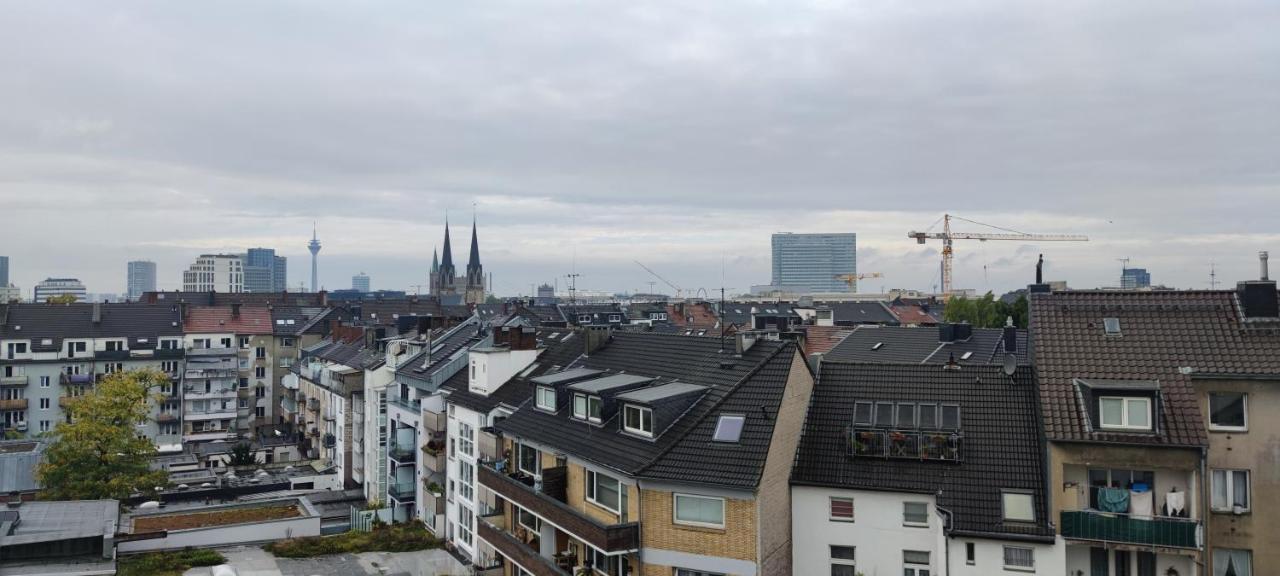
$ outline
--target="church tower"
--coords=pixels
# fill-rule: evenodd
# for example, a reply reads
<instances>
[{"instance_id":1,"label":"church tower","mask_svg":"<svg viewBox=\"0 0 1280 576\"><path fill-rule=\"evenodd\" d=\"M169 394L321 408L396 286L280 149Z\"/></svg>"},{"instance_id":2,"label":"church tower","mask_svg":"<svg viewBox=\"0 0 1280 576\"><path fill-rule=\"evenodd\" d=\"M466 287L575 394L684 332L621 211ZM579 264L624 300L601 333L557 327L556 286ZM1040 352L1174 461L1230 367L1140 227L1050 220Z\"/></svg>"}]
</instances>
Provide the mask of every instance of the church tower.
<instances>
[{"instance_id":1,"label":"church tower","mask_svg":"<svg viewBox=\"0 0 1280 576\"><path fill-rule=\"evenodd\" d=\"M434 276L433 282L436 288L435 295L440 296L455 295L458 293L456 288L455 269L452 258L451 249L451 244L448 221L446 221L442 260Z\"/></svg>"}]
</instances>

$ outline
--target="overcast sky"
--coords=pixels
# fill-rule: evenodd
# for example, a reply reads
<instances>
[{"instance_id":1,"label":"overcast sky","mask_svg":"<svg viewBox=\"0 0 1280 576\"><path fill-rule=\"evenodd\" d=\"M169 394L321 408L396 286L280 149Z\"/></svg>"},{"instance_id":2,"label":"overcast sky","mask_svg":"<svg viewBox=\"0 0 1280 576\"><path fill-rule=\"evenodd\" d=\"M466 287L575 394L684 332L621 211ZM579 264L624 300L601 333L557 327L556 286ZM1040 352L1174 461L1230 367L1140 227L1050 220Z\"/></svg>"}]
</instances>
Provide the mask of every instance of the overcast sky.
<instances>
[{"instance_id":1,"label":"overcast sky","mask_svg":"<svg viewBox=\"0 0 1280 576\"><path fill-rule=\"evenodd\" d=\"M181 272L200 253L269 246L290 258L290 283L296 285L310 274L306 246L315 220L322 243L320 279L325 288L349 288L351 275L364 269L378 288L402 290L423 283L448 210L454 225L455 259L463 266L473 204L478 215L483 262L500 294L521 293L577 269L580 289L647 290L652 278L632 261L638 259L688 290L727 285L733 292L769 282L769 235L775 231L858 233L860 271L886 274L862 286L931 289L938 281L938 245L917 246L905 233L927 227L945 212L1023 231L1088 234L1088 244L957 241L956 286L1001 291L1031 282L1036 254L1045 253L1050 277L1080 288L1116 284L1122 256L1151 270L1155 283L1207 288L1211 261L1225 282L1257 276L1256 251L1280 249L1280 2L1128 1L588 2L112 2L0 1L0 255L11 256L12 281L25 291L45 276L79 276L92 292L124 292L126 260L155 259L162 289L180 288Z\"/></svg>"}]
</instances>

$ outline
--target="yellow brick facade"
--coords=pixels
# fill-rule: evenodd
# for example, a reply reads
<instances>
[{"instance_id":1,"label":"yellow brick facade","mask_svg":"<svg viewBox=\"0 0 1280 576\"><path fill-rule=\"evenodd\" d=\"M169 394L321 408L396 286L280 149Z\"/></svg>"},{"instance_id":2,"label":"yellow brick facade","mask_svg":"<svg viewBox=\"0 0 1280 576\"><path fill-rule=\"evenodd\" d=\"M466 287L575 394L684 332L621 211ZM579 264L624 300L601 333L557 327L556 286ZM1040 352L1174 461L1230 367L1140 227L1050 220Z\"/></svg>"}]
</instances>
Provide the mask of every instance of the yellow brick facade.
<instances>
[{"instance_id":1,"label":"yellow brick facade","mask_svg":"<svg viewBox=\"0 0 1280 576\"><path fill-rule=\"evenodd\" d=\"M641 490L643 515L641 535L642 547L677 551L694 554L720 557L757 562L757 506L755 500L741 499L725 499L725 529L717 529L679 525L674 522L673 499L672 491Z\"/></svg>"}]
</instances>

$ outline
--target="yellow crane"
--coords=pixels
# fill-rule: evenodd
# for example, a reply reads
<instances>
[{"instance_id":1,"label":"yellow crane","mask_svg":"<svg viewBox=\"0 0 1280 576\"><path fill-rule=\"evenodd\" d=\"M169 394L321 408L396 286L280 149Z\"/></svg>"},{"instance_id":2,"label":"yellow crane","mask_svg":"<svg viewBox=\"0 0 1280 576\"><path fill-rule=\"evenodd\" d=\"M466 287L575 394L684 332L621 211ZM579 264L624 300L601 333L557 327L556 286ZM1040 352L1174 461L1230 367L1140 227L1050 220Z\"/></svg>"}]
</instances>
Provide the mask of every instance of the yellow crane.
<instances>
[{"instance_id":1,"label":"yellow crane","mask_svg":"<svg viewBox=\"0 0 1280 576\"><path fill-rule=\"evenodd\" d=\"M834 275L834 278L845 282L849 287L849 292L856 292L856 283L861 280L875 278L882 278L884 274L877 272L871 273Z\"/></svg>"},{"instance_id":2,"label":"yellow crane","mask_svg":"<svg viewBox=\"0 0 1280 576\"><path fill-rule=\"evenodd\" d=\"M942 232L922 232L910 231L907 237L916 239L918 244L925 244L927 239L943 240L942 259L942 293L945 298L952 290L952 281L953 239L969 239L982 241L993 240L1005 240L1038 242L1043 241L1088 241L1087 236L1068 234L1031 234L978 222L945 213L942 219L944 223ZM982 233L952 232L950 222L954 219L1003 231L1005 233Z\"/></svg>"}]
</instances>

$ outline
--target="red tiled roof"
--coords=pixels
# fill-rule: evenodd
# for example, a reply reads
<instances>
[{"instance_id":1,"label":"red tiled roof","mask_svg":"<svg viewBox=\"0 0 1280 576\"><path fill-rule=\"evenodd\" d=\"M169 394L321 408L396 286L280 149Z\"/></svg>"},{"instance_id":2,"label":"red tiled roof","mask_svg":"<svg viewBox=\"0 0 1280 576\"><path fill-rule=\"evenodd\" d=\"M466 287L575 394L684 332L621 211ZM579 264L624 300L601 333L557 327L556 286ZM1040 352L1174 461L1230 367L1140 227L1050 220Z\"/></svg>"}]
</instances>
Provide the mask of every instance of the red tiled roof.
<instances>
[{"instance_id":1,"label":"red tiled roof","mask_svg":"<svg viewBox=\"0 0 1280 576\"><path fill-rule=\"evenodd\" d=\"M853 327L825 326L805 326L804 350L806 355L827 353L854 331Z\"/></svg>"},{"instance_id":2,"label":"red tiled roof","mask_svg":"<svg viewBox=\"0 0 1280 576\"><path fill-rule=\"evenodd\" d=\"M1280 374L1280 321L1243 320L1235 291L1075 292L1034 294L1031 300L1032 349L1039 376L1046 433L1050 440L1114 442L1178 446L1202 446L1206 444L1205 426L1191 381L1195 374ZM1092 431L1075 384L1075 379L1157 380L1161 397L1157 434L1122 434ZM1120 335L1106 335L1102 319L1118 318Z\"/></svg>"},{"instance_id":3,"label":"red tiled roof","mask_svg":"<svg viewBox=\"0 0 1280 576\"><path fill-rule=\"evenodd\" d=\"M238 316L233 314L232 306L214 306L192 307L188 309L187 315L184 319L184 330L188 333L225 333L248 334L272 334L272 319L270 311L265 307L254 307L241 305Z\"/></svg>"},{"instance_id":4,"label":"red tiled roof","mask_svg":"<svg viewBox=\"0 0 1280 576\"><path fill-rule=\"evenodd\" d=\"M715 328L720 321L707 303L693 303L684 305L682 315L680 311L680 307L674 304L667 305L668 321L671 325L695 328Z\"/></svg>"},{"instance_id":5,"label":"red tiled roof","mask_svg":"<svg viewBox=\"0 0 1280 576\"><path fill-rule=\"evenodd\" d=\"M937 324L940 320L926 312L920 305L904 304L895 304L888 307L901 324L906 325L930 325Z\"/></svg>"}]
</instances>

